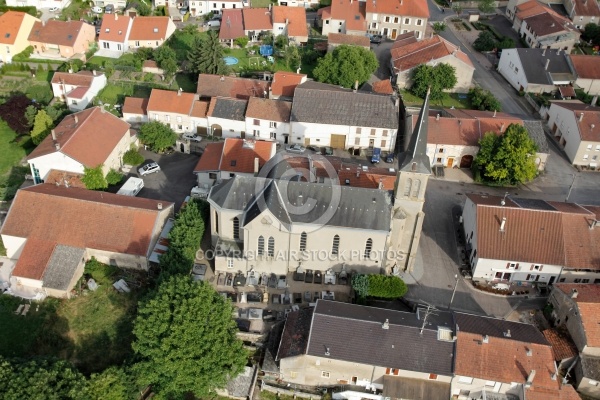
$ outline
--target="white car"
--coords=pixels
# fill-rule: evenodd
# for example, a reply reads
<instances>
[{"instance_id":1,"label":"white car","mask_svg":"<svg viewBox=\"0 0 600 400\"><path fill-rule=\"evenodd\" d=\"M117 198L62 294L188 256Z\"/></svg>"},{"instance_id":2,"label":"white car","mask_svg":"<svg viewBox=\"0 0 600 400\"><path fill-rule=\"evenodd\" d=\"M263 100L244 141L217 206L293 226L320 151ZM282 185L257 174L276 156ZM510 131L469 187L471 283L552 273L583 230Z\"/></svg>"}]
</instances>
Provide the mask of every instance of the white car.
<instances>
[{"instance_id":1,"label":"white car","mask_svg":"<svg viewBox=\"0 0 600 400\"><path fill-rule=\"evenodd\" d=\"M145 165L138 169L140 176L143 176L148 175L154 173L158 173L161 169L159 165L155 162L152 162Z\"/></svg>"},{"instance_id":2,"label":"white car","mask_svg":"<svg viewBox=\"0 0 600 400\"><path fill-rule=\"evenodd\" d=\"M289 152L298 153L304 153L306 149L305 147L298 144L293 144L295 145L290 145L286 146L286 150Z\"/></svg>"},{"instance_id":3,"label":"white car","mask_svg":"<svg viewBox=\"0 0 600 400\"><path fill-rule=\"evenodd\" d=\"M201 137L195 134L191 133L184 133L182 137L185 139L195 142L199 142L203 139Z\"/></svg>"},{"instance_id":4,"label":"white car","mask_svg":"<svg viewBox=\"0 0 600 400\"><path fill-rule=\"evenodd\" d=\"M95 7L91 7L93 8L91 9L93 13L100 14L103 12L102 8L97 6L93 6Z\"/></svg>"},{"instance_id":5,"label":"white car","mask_svg":"<svg viewBox=\"0 0 600 400\"><path fill-rule=\"evenodd\" d=\"M55 6L49 8L49 12L58 12L59 10L59 8Z\"/></svg>"}]
</instances>

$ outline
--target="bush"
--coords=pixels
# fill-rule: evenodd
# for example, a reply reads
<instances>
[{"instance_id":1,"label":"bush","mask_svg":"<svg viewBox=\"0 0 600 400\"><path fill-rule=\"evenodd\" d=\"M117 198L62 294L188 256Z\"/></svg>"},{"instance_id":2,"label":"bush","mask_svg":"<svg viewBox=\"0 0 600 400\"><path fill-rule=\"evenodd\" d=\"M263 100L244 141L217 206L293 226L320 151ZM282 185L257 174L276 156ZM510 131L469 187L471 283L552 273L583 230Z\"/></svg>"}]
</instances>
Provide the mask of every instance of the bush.
<instances>
[{"instance_id":1,"label":"bush","mask_svg":"<svg viewBox=\"0 0 600 400\"><path fill-rule=\"evenodd\" d=\"M123 163L129 165L135 166L140 164L144 162L144 157L135 149L130 149L124 154L123 159Z\"/></svg>"},{"instance_id":2,"label":"bush","mask_svg":"<svg viewBox=\"0 0 600 400\"><path fill-rule=\"evenodd\" d=\"M249 41L249 40L247 37L243 36L244 37L240 37L234 40L234 43L241 48L245 48Z\"/></svg>"},{"instance_id":3,"label":"bush","mask_svg":"<svg viewBox=\"0 0 600 400\"><path fill-rule=\"evenodd\" d=\"M37 11L36 7L31 6L25 7L14 7L6 6L2 5L4 6L0 6L0 13L4 13L8 11L15 11L24 12L34 17L37 17Z\"/></svg>"},{"instance_id":4,"label":"bush","mask_svg":"<svg viewBox=\"0 0 600 400\"><path fill-rule=\"evenodd\" d=\"M386 299L396 299L404 296L409 289L401 278L395 276L381 275L354 275L352 278L352 286L359 298L363 298L367 296Z\"/></svg>"},{"instance_id":5,"label":"bush","mask_svg":"<svg viewBox=\"0 0 600 400\"><path fill-rule=\"evenodd\" d=\"M463 21L462 23L465 28L467 31L471 31L472 30L468 23L467 23Z\"/></svg>"},{"instance_id":6,"label":"bush","mask_svg":"<svg viewBox=\"0 0 600 400\"><path fill-rule=\"evenodd\" d=\"M13 56L13 62L16 61L25 61L29 59L34 50L34 46L28 46L21 52Z\"/></svg>"},{"instance_id":7,"label":"bush","mask_svg":"<svg viewBox=\"0 0 600 400\"><path fill-rule=\"evenodd\" d=\"M26 93L27 97L39 103L46 104L50 103L54 96L53 92L49 85L45 84L40 85L31 85L26 89Z\"/></svg>"},{"instance_id":8,"label":"bush","mask_svg":"<svg viewBox=\"0 0 600 400\"><path fill-rule=\"evenodd\" d=\"M106 176L106 180L109 186L110 185L115 185L119 183L123 180L124 176L124 175L113 169L111 169Z\"/></svg>"}]
</instances>

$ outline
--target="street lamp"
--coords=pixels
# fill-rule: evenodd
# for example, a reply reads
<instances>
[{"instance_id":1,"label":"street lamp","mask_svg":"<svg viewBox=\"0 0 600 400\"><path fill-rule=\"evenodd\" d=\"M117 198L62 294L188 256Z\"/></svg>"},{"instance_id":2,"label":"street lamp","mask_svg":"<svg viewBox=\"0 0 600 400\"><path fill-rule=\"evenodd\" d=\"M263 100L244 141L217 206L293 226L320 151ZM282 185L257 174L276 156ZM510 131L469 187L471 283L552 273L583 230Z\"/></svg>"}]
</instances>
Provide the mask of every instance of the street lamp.
<instances>
[{"instance_id":1,"label":"street lamp","mask_svg":"<svg viewBox=\"0 0 600 400\"><path fill-rule=\"evenodd\" d=\"M448 308L449 311L450 309L454 299L458 284L459 280L458 278L458 274L455 274L454 279L455 277L455 283L452 294L450 302Z\"/></svg>"}]
</instances>

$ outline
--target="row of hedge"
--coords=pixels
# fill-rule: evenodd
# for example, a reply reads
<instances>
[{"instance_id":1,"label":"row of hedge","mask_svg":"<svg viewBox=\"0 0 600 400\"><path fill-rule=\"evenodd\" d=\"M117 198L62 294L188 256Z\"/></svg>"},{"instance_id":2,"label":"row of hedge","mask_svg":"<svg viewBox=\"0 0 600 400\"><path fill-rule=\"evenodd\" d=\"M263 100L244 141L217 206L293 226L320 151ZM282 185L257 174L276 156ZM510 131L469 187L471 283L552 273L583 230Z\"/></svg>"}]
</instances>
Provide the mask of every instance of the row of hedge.
<instances>
[{"instance_id":1,"label":"row of hedge","mask_svg":"<svg viewBox=\"0 0 600 400\"><path fill-rule=\"evenodd\" d=\"M31 6L21 7L15 7L7 6L3 5L5 6L0 6L0 12L4 13L8 11L13 11L24 12L34 17L37 17L37 11L36 7Z\"/></svg>"}]
</instances>

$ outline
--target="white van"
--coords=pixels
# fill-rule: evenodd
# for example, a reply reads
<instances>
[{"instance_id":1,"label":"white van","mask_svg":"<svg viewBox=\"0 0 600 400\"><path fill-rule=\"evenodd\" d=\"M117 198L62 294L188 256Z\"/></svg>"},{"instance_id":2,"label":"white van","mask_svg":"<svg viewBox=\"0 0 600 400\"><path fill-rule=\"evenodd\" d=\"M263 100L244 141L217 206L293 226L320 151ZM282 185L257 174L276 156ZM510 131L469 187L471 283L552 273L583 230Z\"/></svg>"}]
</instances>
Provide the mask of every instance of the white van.
<instances>
[{"instance_id":1,"label":"white van","mask_svg":"<svg viewBox=\"0 0 600 400\"><path fill-rule=\"evenodd\" d=\"M125 183L119 190L117 194L129 196L136 196L141 191L144 186L144 180L136 177L130 177Z\"/></svg>"},{"instance_id":2,"label":"white van","mask_svg":"<svg viewBox=\"0 0 600 400\"><path fill-rule=\"evenodd\" d=\"M210 28L220 28L221 22L221 21L217 19L213 19L213 20L208 21L206 25Z\"/></svg>"}]
</instances>

